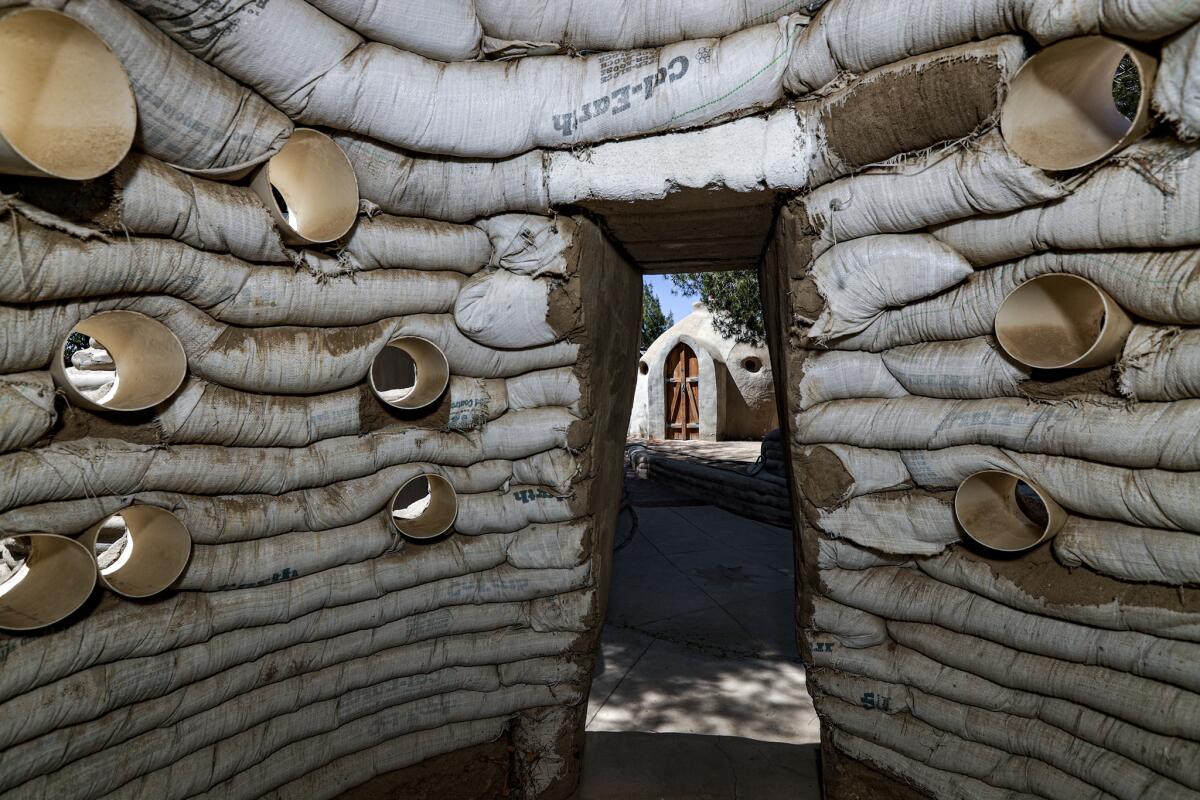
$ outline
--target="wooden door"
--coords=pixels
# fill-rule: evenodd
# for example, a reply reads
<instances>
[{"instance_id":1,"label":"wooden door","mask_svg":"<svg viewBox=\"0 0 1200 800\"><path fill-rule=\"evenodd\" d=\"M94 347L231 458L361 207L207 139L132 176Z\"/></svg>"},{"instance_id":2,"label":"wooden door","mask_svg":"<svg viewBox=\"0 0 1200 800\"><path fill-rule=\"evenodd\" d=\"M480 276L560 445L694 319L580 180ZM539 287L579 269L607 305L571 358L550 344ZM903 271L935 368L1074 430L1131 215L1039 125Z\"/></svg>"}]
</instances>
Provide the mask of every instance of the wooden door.
<instances>
[{"instance_id":1,"label":"wooden door","mask_svg":"<svg viewBox=\"0 0 1200 800\"><path fill-rule=\"evenodd\" d=\"M665 366L665 379L666 439L700 439L699 391L699 373L698 360L693 350L687 345L681 342L674 347L668 355Z\"/></svg>"}]
</instances>

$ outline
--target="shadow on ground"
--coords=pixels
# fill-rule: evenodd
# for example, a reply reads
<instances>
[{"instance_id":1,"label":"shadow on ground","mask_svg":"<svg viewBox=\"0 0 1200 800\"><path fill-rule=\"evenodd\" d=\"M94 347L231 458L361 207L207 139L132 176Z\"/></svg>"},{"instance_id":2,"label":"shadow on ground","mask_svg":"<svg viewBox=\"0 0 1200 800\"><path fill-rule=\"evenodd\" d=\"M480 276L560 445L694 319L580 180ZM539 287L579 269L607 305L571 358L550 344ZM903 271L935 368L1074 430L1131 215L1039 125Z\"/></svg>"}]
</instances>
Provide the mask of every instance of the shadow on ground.
<instances>
[{"instance_id":1,"label":"shadow on ground","mask_svg":"<svg viewBox=\"0 0 1200 800\"><path fill-rule=\"evenodd\" d=\"M790 798L794 800L819 800L818 775L818 744L802 745L760 741L741 737L670 733L617 732L589 732L587 736L583 772L576 800L762 800L766 798Z\"/></svg>"},{"instance_id":2,"label":"shadow on ground","mask_svg":"<svg viewBox=\"0 0 1200 800\"><path fill-rule=\"evenodd\" d=\"M671 490L628 476L630 506L623 509L614 558L612 587L596 672L589 699L584 777L578 800L618 798L801 798L818 798L817 767L818 722L806 686L794 634L794 567L791 531L739 517L710 505L674 504Z\"/></svg>"}]
</instances>

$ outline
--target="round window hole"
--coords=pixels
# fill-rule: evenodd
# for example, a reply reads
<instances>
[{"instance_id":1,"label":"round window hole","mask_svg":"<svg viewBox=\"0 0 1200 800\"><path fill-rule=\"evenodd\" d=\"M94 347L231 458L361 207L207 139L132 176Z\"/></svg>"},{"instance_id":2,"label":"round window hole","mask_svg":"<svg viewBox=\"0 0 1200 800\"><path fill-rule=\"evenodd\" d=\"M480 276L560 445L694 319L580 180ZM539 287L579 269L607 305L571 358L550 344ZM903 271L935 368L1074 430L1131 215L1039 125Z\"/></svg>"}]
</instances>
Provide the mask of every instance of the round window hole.
<instances>
[{"instance_id":1,"label":"round window hole","mask_svg":"<svg viewBox=\"0 0 1200 800\"><path fill-rule=\"evenodd\" d=\"M62 343L59 356L51 365L52 373L73 404L100 411L134 412L150 408L169 399L184 381L187 371L187 357L182 345L174 333L160 322L137 312L106 310L78 323Z\"/></svg>"},{"instance_id":2,"label":"round window hole","mask_svg":"<svg viewBox=\"0 0 1200 800\"><path fill-rule=\"evenodd\" d=\"M742 362L742 366L744 370L750 373L757 373L762 369L763 363L758 357L747 357Z\"/></svg>"},{"instance_id":3,"label":"round window hole","mask_svg":"<svg viewBox=\"0 0 1200 800\"><path fill-rule=\"evenodd\" d=\"M0 160L0 173L55 177L74 180L94 179L115 168L130 149L137 129L137 112L133 92L121 62L94 31L63 13L46 9L23 8L6 13L0 21Z\"/></svg>"},{"instance_id":4,"label":"round window hole","mask_svg":"<svg viewBox=\"0 0 1200 800\"><path fill-rule=\"evenodd\" d=\"M1014 153L1033 166L1052 171L1079 169L1114 154L1143 136L1153 125L1148 99L1152 95L1157 63L1152 56L1117 40L1101 36L1086 36L1067 39L1043 48L1026 61L1011 80L1001 112L1000 125L1005 142Z\"/></svg>"},{"instance_id":5,"label":"round window hole","mask_svg":"<svg viewBox=\"0 0 1200 800\"><path fill-rule=\"evenodd\" d=\"M391 520L397 531L407 538L415 540L428 540L437 538L451 529L458 512L457 495L452 485L445 478L435 474L422 474L407 480L394 494L389 507Z\"/></svg>"},{"instance_id":6,"label":"round window hole","mask_svg":"<svg viewBox=\"0 0 1200 800\"><path fill-rule=\"evenodd\" d=\"M1074 275L1053 273L1039 276L1023 283L1006 296L995 316L996 337L1004 351L1021 363L1037 369L1084 368L1108 365L1119 357L1132 327L1132 321L1115 300L1091 281Z\"/></svg>"},{"instance_id":7,"label":"round window hole","mask_svg":"<svg viewBox=\"0 0 1200 800\"><path fill-rule=\"evenodd\" d=\"M76 611L88 599L96 583L97 573L95 562L85 547L73 539L53 534L31 533L8 538L0 538L0 630L32 630L57 623Z\"/></svg>"},{"instance_id":8,"label":"round window hole","mask_svg":"<svg viewBox=\"0 0 1200 800\"><path fill-rule=\"evenodd\" d=\"M190 557L192 544L189 530L176 516L164 509L148 505L133 505L107 517L80 536L78 541L92 552L99 572L99 580L105 587L118 594L133 598L149 597L169 588L182 573Z\"/></svg>"},{"instance_id":9,"label":"round window hole","mask_svg":"<svg viewBox=\"0 0 1200 800\"><path fill-rule=\"evenodd\" d=\"M963 531L969 539L992 550L1007 553L1023 552L1043 543L1057 534L1066 521L1066 513L1041 487L1016 475L996 470L986 470L970 476L960 484L954 500L955 515Z\"/></svg>"},{"instance_id":10,"label":"round window hole","mask_svg":"<svg viewBox=\"0 0 1200 800\"><path fill-rule=\"evenodd\" d=\"M372 389L381 400L394 408L412 410L424 408L434 403L442 396L449 382L449 367L445 355L437 345L423 338L402 336L392 339L380 352L374 360L368 375Z\"/></svg>"},{"instance_id":11,"label":"round window hole","mask_svg":"<svg viewBox=\"0 0 1200 800\"><path fill-rule=\"evenodd\" d=\"M351 164L339 145L326 135L311 129L297 128L279 152L257 171L250 185L268 209L287 243L300 245L329 243L345 235L358 217L359 193L356 175Z\"/></svg>"}]
</instances>

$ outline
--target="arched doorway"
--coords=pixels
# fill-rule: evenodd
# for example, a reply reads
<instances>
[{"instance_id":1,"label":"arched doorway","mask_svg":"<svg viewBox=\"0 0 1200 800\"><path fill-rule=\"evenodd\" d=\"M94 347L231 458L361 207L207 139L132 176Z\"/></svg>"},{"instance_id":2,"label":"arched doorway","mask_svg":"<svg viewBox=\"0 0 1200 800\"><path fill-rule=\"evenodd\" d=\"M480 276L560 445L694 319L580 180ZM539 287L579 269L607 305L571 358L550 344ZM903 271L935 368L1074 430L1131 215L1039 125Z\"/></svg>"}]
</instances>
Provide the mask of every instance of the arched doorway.
<instances>
[{"instance_id":1,"label":"arched doorway","mask_svg":"<svg viewBox=\"0 0 1200 800\"><path fill-rule=\"evenodd\" d=\"M665 429L665 438L673 440L700 439L699 363L695 353L687 344L680 342L668 354L664 367Z\"/></svg>"}]
</instances>

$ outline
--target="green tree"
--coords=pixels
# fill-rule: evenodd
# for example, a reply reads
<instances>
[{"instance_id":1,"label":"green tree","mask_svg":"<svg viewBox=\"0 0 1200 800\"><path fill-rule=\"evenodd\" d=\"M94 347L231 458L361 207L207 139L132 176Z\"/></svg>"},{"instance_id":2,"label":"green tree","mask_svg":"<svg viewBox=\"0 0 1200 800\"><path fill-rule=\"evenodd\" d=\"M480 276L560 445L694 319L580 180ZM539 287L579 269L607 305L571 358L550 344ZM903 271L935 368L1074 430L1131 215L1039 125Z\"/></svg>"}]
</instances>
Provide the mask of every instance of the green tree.
<instances>
[{"instance_id":1,"label":"green tree","mask_svg":"<svg viewBox=\"0 0 1200 800\"><path fill-rule=\"evenodd\" d=\"M664 314L660 301L650 285L644 281L643 286L642 320L641 325L640 348L643 352L663 333L674 324L673 314Z\"/></svg>"},{"instance_id":2,"label":"green tree","mask_svg":"<svg viewBox=\"0 0 1200 800\"><path fill-rule=\"evenodd\" d=\"M763 347L766 337L757 272L753 270L722 272L684 273L668 275L669 279L683 295L698 295L712 313L714 326L722 336L746 344Z\"/></svg>"},{"instance_id":3,"label":"green tree","mask_svg":"<svg viewBox=\"0 0 1200 800\"><path fill-rule=\"evenodd\" d=\"M1136 64L1129 55L1125 55L1117 67L1112 84L1112 90L1115 106L1122 115L1131 120L1135 118L1140 103L1142 90L1141 85L1141 77Z\"/></svg>"},{"instance_id":4,"label":"green tree","mask_svg":"<svg viewBox=\"0 0 1200 800\"><path fill-rule=\"evenodd\" d=\"M68 335L63 354L64 366L71 366L74 353L89 346L89 337L81 332L73 331Z\"/></svg>"}]
</instances>

